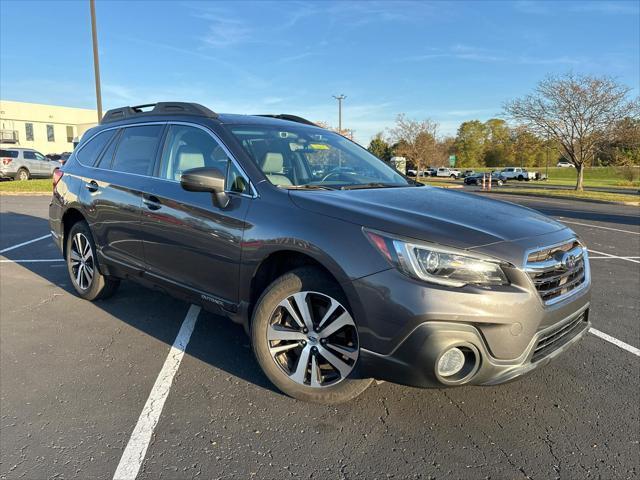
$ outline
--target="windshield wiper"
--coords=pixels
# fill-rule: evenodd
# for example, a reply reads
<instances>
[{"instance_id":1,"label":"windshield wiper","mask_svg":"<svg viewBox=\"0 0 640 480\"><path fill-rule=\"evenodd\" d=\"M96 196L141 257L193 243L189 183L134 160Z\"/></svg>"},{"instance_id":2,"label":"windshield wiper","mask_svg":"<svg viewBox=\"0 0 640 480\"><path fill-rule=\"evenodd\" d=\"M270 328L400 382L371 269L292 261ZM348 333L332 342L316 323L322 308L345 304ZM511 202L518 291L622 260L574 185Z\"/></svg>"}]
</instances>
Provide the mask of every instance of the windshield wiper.
<instances>
[{"instance_id":1,"label":"windshield wiper","mask_svg":"<svg viewBox=\"0 0 640 480\"><path fill-rule=\"evenodd\" d=\"M410 186L408 185L395 184L376 182L369 182L371 183L358 184L348 185L340 187L341 190L353 190L357 189L378 188L395 188L399 187Z\"/></svg>"},{"instance_id":2,"label":"windshield wiper","mask_svg":"<svg viewBox=\"0 0 640 480\"><path fill-rule=\"evenodd\" d=\"M335 188L324 185L304 184L306 185L293 185L283 186L281 187L290 190L335 190Z\"/></svg>"}]
</instances>

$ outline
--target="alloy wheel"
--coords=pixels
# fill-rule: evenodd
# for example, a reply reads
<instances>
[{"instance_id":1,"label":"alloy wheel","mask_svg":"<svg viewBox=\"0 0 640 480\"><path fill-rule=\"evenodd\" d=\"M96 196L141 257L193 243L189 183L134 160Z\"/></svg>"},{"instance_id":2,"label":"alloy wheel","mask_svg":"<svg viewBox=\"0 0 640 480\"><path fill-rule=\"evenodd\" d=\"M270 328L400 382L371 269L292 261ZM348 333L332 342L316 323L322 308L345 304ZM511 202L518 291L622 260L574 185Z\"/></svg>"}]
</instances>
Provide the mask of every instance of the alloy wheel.
<instances>
[{"instance_id":1,"label":"alloy wheel","mask_svg":"<svg viewBox=\"0 0 640 480\"><path fill-rule=\"evenodd\" d=\"M70 253L71 270L74 283L82 290L86 290L90 288L93 281L95 267L94 254L90 242L84 234L80 233L76 233L73 238Z\"/></svg>"},{"instance_id":2,"label":"alloy wheel","mask_svg":"<svg viewBox=\"0 0 640 480\"><path fill-rule=\"evenodd\" d=\"M359 351L357 331L353 319L345 307L332 297L318 292L304 291L289 296L279 303L271 316L267 332L267 341L272 359L289 378L299 384L316 388L327 387L338 383L348 377L357 362Z\"/></svg>"},{"instance_id":3,"label":"alloy wheel","mask_svg":"<svg viewBox=\"0 0 640 480\"><path fill-rule=\"evenodd\" d=\"M28 180L29 177L27 172L23 170L21 170L19 174L19 179L20 181L24 181Z\"/></svg>"}]
</instances>

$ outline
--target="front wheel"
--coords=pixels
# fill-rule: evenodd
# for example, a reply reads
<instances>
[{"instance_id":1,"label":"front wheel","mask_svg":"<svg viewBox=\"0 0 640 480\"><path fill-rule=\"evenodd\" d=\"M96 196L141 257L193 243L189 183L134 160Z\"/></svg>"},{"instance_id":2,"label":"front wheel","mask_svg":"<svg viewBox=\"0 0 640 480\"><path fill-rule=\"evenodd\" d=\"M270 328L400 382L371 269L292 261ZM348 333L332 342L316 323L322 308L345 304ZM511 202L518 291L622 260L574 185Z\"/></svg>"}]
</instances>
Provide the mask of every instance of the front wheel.
<instances>
[{"instance_id":1,"label":"front wheel","mask_svg":"<svg viewBox=\"0 0 640 480\"><path fill-rule=\"evenodd\" d=\"M363 392L371 384L371 379L358 378L359 343L357 328L341 289L319 269L306 267L294 270L278 278L267 288L258 301L253 315L251 327L251 339L254 353L262 369L275 386L287 395L301 400L318 403L335 404L351 400Z\"/></svg>"},{"instance_id":2,"label":"front wheel","mask_svg":"<svg viewBox=\"0 0 640 480\"><path fill-rule=\"evenodd\" d=\"M498 180L497 183L498 186L502 186L503 185L503 181L502 180Z\"/></svg>"},{"instance_id":3,"label":"front wheel","mask_svg":"<svg viewBox=\"0 0 640 480\"><path fill-rule=\"evenodd\" d=\"M69 274L72 283L79 296L90 301L108 297L114 293L119 285L119 280L101 274L97 263L96 248L88 225L85 221L80 221L72 226L66 240L66 261Z\"/></svg>"}]
</instances>

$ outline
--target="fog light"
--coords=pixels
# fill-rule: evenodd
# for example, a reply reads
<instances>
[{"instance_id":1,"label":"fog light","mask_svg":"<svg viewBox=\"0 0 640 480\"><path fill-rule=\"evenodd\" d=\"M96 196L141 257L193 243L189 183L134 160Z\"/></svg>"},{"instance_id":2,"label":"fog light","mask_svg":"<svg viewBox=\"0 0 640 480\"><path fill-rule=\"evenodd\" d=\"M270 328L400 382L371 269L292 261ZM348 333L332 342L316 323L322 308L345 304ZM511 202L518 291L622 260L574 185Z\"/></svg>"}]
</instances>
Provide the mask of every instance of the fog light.
<instances>
[{"instance_id":1,"label":"fog light","mask_svg":"<svg viewBox=\"0 0 640 480\"><path fill-rule=\"evenodd\" d=\"M439 375L443 377L449 377L459 372L463 368L465 361L465 354L458 348L455 347L448 350L441 356L437 367Z\"/></svg>"}]
</instances>

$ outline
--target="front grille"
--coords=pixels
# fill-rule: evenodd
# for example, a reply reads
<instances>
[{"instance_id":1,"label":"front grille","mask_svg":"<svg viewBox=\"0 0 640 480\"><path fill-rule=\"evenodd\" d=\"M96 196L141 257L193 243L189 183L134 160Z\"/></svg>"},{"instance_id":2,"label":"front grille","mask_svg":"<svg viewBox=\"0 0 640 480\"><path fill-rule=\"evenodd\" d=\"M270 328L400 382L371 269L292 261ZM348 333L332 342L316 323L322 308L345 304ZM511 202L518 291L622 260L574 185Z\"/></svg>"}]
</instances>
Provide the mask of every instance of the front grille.
<instances>
[{"instance_id":1,"label":"front grille","mask_svg":"<svg viewBox=\"0 0 640 480\"><path fill-rule=\"evenodd\" d=\"M539 361L567 343L578 334L584 330L588 324L588 310L585 310L576 317L567 322L559 324L548 330L539 339L536 345L531 361L534 362Z\"/></svg>"},{"instance_id":2,"label":"front grille","mask_svg":"<svg viewBox=\"0 0 640 480\"><path fill-rule=\"evenodd\" d=\"M550 303L568 294L580 286L585 282L587 265L585 261L583 247L576 239L562 244L537 250L528 254L525 268L544 303Z\"/></svg>"}]
</instances>

